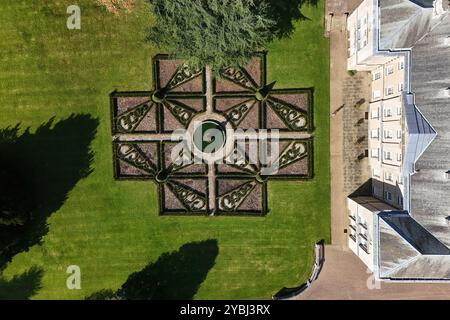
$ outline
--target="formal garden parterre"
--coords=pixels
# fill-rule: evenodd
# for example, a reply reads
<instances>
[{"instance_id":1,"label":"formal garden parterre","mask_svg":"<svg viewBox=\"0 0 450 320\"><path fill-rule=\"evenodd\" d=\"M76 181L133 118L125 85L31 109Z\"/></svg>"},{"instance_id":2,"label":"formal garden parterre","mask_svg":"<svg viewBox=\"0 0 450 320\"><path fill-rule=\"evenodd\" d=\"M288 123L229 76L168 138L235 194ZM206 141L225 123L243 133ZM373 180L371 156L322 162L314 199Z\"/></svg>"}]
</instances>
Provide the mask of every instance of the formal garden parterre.
<instances>
[{"instance_id":1,"label":"formal garden parterre","mask_svg":"<svg viewBox=\"0 0 450 320\"><path fill-rule=\"evenodd\" d=\"M170 59L167 55L156 55L153 60L155 90L151 91L114 92L110 95L112 118L114 177L119 180L134 179L154 180L158 186L160 214L199 215L246 215L265 216L269 210L267 184L270 179L310 179L313 175L313 149L312 88L300 89L274 89L275 82L266 83L266 53L257 53L246 66L222 68L216 76L210 68L196 69L179 60ZM272 149L273 137L259 134L266 130L279 130L278 155L273 159L265 159L267 153L261 152L262 145ZM193 142L194 148L185 146L178 150L177 132L181 132L179 139L185 139L186 134ZM220 141L219 150L206 151L214 139L216 144ZM207 129L213 129L219 136L209 138ZM266 167L276 166L277 170L272 172L265 171ZM251 141L257 141L258 149L252 149ZM248 135L239 143L239 133ZM268 144L261 144L263 138ZM226 144L230 148L225 152Z\"/></svg>"}]
</instances>

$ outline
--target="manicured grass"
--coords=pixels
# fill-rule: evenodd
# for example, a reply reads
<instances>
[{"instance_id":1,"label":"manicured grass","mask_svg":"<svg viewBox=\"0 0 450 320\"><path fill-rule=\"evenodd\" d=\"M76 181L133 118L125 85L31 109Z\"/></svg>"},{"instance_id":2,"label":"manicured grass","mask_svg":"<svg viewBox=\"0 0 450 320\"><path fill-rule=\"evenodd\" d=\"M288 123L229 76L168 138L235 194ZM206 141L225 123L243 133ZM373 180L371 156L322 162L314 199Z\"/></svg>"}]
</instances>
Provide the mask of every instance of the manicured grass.
<instances>
[{"instance_id":1,"label":"manicured grass","mask_svg":"<svg viewBox=\"0 0 450 320\"><path fill-rule=\"evenodd\" d=\"M55 122L66 119L72 114L89 114L99 120L96 137L91 144L94 155L91 174L78 182L69 193L66 201L48 219L49 228L40 245L34 245L29 251L16 255L3 274L7 280L34 267L42 268L41 289L31 298L40 299L80 299L102 289L118 289L131 274L142 269L165 252L172 251L189 242L211 239L217 239L218 253L214 267L210 270L195 297L199 299L233 299L268 298L283 286L294 286L304 281L311 271L313 243L321 239L330 240L329 159L328 41L322 37L323 0L317 7L306 7L303 13L311 19L296 23L296 29L291 38L275 41L268 49L268 81L277 80L276 88L291 87L314 87L314 155L315 178L307 182L270 182L269 211L267 218L214 217L158 217L156 186L152 182L113 181L108 94L114 90L148 90L152 89L150 57L158 52L143 42L145 27L151 20L143 3L132 15L116 17L95 6L92 0L78 1L82 11L82 28L79 32L66 30L66 1L45 1L45 5L23 0L3 0L0 12L0 68L0 129L20 123L22 129L30 127L32 132L40 125L55 116ZM82 290L67 290L66 285L66 267L73 264L81 266Z\"/></svg>"}]
</instances>

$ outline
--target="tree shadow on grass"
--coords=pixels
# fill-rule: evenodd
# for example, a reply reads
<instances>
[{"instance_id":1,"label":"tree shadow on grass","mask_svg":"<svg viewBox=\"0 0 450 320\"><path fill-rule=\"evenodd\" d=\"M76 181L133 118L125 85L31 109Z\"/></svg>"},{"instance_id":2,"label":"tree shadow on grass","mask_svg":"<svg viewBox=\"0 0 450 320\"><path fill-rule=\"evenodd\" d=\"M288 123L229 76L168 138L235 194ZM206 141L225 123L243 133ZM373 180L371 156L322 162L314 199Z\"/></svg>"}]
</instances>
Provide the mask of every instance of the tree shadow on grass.
<instances>
[{"instance_id":1,"label":"tree shadow on grass","mask_svg":"<svg viewBox=\"0 0 450 320\"><path fill-rule=\"evenodd\" d=\"M41 286L41 281L43 274L43 270L36 267L32 267L27 271L20 275L14 276L11 280L7 280L1 277L0 278L0 300L25 300L30 298L40 290Z\"/></svg>"},{"instance_id":2,"label":"tree shadow on grass","mask_svg":"<svg viewBox=\"0 0 450 320\"><path fill-rule=\"evenodd\" d=\"M91 142L95 137L98 120L84 114L73 115L55 123L53 118L43 124L32 134L28 128L20 135L20 125L0 130L0 191L2 195L0 199L1 213L6 212L23 216L18 223L0 224L0 273L17 253L26 251L34 245L40 243L42 238L48 231L47 219L51 214L59 209L67 199L69 193L79 180L88 176L92 171L91 164L93 160L93 153L90 148ZM38 273L34 272L22 275L27 279Z\"/></svg>"},{"instance_id":3,"label":"tree shadow on grass","mask_svg":"<svg viewBox=\"0 0 450 320\"><path fill-rule=\"evenodd\" d=\"M275 24L272 31L275 36L279 38L285 37L289 37L293 33L294 29L294 22L301 20L311 20L303 14L301 9L303 5L310 5L316 7L318 3L318 0L256 0L255 3L263 3L267 4L268 10L268 14L271 19L275 21Z\"/></svg>"},{"instance_id":4,"label":"tree shadow on grass","mask_svg":"<svg viewBox=\"0 0 450 320\"><path fill-rule=\"evenodd\" d=\"M214 266L218 251L217 240L204 240L206 241L188 243L180 247L178 251L167 253L163 253L156 262L148 264L145 268L138 272L131 274L127 280L120 289L115 292L111 290L104 290L97 292L86 298L90 300L120 299L129 300L191 300L197 292L200 285L205 279L210 269Z\"/></svg>"}]
</instances>

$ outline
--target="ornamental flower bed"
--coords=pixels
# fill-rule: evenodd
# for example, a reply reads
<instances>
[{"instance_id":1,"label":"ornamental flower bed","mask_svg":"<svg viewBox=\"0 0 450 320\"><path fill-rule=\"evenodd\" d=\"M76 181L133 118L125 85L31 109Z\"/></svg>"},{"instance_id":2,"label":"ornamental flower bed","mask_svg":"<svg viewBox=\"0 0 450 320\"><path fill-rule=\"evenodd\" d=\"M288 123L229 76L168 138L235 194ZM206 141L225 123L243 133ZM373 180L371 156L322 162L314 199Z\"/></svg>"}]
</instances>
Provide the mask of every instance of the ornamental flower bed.
<instances>
[{"instance_id":1,"label":"ornamental flower bed","mask_svg":"<svg viewBox=\"0 0 450 320\"><path fill-rule=\"evenodd\" d=\"M204 70L192 69L181 61L169 59L167 55L157 55L153 60L155 89L150 91L136 92L114 92L110 94L113 149L114 175L117 180L134 179L152 180L158 185L160 214L199 215L249 215L262 216L267 214L267 184L273 179L309 179L313 177L312 98L312 89L275 89L275 83L266 83L266 55L260 52L245 66L237 68L230 67L220 71L220 76L215 77L208 68ZM264 169L263 155L250 147L250 140L261 142L261 132L272 129L279 129L278 155L269 161L270 165L276 165L277 170L268 174ZM208 136L207 131L192 127L200 120L205 128L219 128L221 142L232 150L217 159L215 152L205 151L211 143L219 143L218 136ZM183 139L191 134L194 140L199 129L201 142L196 146L204 149L195 151L184 147L178 150L179 142L173 140L174 135L181 131ZM229 133L240 132L240 130L252 131L256 135L248 141L239 144ZM187 162L187 158L197 159L198 154L205 154L204 161ZM274 138L270 135L267 139L269 152Z\"/></svg>"}]
</instances>

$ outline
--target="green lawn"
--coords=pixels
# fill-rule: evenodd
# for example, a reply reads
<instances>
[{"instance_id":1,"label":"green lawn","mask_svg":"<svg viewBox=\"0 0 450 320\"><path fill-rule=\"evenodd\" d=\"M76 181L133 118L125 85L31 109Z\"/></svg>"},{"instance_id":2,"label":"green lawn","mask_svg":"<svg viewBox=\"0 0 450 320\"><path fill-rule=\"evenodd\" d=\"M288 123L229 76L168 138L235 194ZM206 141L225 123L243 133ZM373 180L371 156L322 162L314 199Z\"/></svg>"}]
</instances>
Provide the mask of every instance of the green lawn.
<instances>
[{"instance_id":1,"label":"green lawn","mask_svg":"<svg viewBox=\"0 0 450 320\"><path fill-rule=\"evenodd\" d=\"M158 217L156 186L152 182L113 181L108 93L114 90L151 90L151 57L158 52L143 42L145 27L151 20L143 3L132 15L116 17L93 5L94 0L78 0L82 13L82 30L69 32L66 27L66 1L2 0L0 15L0 129L20 123L22 129L30 127L32 133L42 124L54 116L57 123L73 114L88 114L99 121L96 136L91 145L94 155L91 174L78 182L68 194L67 200L47 219L49 229L42 242L15 256L4 272L4 282L33 268L42 268L41 288L32 299L80 299L102 289L117 289L125 282L130 274L157 260L162 253L176 250L186 243L210 239L217 239L218 251L215 263L194 297L198 299L233 299L268 298L283 286L294 286L304 281L311 271L313 243L321 239L330 240L329 141L329 115L328 40L322 37L323 0L317 7L307 7L302 12L311 19L296 23L296 29L291 38L275 41L268 49L268 81L277 80L276 87L314 87L314 156L315 178L307 182L271 182L269 188L269 215L264 218L216 217ZM66 285L66 267L73 264L81 266L82 290L67 290ZM59 151L70 153L70 142Z\"/></svg>"}]
</instances>

